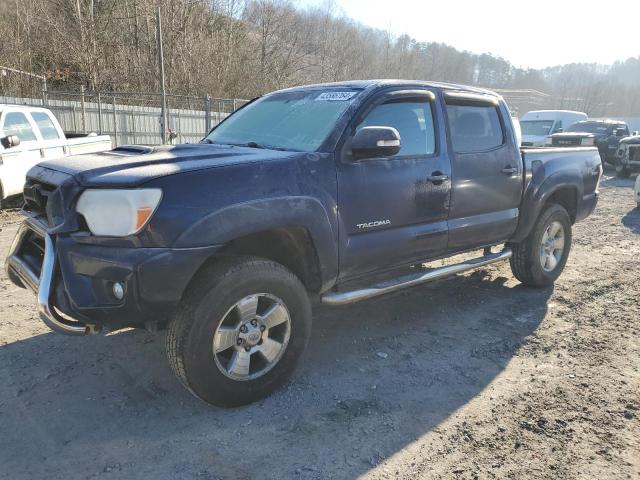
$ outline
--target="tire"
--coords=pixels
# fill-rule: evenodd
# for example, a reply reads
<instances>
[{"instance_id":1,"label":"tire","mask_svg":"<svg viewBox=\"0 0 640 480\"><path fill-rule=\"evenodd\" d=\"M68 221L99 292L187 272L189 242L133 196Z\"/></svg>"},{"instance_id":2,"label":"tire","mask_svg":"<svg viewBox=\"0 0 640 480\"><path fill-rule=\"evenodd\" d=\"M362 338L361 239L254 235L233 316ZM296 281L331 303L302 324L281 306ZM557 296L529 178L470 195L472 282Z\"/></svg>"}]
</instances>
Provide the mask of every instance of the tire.
<instances>
[{"instance_id":1,"label":"tire","mask_svg":"<svg viewBox=\"0 0 640 480\"><path fill-rule=\"evenodd\" d=\"M226 257L205 268L191 284L192 288L184 298L176 315L168 327L166 335L166 349L169 362L181 383L197 397L216 406L233 407L248 404L268 395L288 380L308 342L311 330L311 308L306 289L294 274L278 263L254 257Z\"/></svg>"},{"instance_id":2,"label":"tire","mask_svg":"<svg viewBox=\"0 0 640 480\"><path fill-rule=\"evenodd\" d=\"M523 242L510 245L513 253L510 263L513 274L520 282L528 286L540 288L552 285L562 272L566 264L572 241L571 221L567 212L561 205L552 204L543 210L530 234ZM547 260L543 266L543 241L545 232L553 226L558 225L562 226L563 242L562 251L553 250L555 265Z\"/></svg>"},{"instance_id":3,"label":"tire","mask_svg":"<svg viewBox=\"0 0 640 480\"><path fill-rule=\"evenodd\" d=\"M631 174L631 172L628 168L623 165L619 163L616 166L616 176L619 178L629 178Z\"/></svg>"}]
</instances>

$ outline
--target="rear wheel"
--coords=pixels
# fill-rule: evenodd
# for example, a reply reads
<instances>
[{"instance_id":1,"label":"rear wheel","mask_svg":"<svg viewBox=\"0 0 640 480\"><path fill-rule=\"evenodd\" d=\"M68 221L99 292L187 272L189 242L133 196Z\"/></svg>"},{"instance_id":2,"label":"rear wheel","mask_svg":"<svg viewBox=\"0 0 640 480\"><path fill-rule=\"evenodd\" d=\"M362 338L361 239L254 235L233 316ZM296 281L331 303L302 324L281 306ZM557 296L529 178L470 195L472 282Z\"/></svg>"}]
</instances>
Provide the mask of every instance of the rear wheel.
<instances>
[{"instance_id":1,"label":"rear wheel","mask_svg":"<svg viewBox=\"0 0 640 480\"><path fill-rule=\"evenodd\" d=\"M514 276L525 285L536 287L542 287L550 285L557 279L564 269L569 253L572 239L571 224L570 218L566 210L560 205L554 204L547 207L539 217L533 229L529 235L523 242L511 245L513 252L510 263Z\"/></svg>"},{"instance_id":2,"label":"rear wheel","mask_svg":"<svg viewBox=\"0 0 640 480\"><path fill-rule=\"evenodd\" d=\"M180 381L196 396L215 405L228 407L243 405L264 397L281 385L290 377L302 352L307 344L311 327L311 309L306 291L295 275L279 264L263 259L243 257L225 259L204 271L194 282L194 289L185 298L179 312L167 330L166 344L169 361Z\"/></svg>"}]
</instances>

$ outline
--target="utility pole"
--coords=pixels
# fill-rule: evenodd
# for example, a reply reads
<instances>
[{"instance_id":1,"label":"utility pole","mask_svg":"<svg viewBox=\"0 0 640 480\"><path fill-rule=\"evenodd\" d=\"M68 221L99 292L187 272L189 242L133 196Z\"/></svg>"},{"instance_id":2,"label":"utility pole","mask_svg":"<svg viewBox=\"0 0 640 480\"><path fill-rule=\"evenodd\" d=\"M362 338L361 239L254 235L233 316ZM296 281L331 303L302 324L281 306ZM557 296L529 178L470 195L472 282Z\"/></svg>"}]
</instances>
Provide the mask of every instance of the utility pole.
<instances>
[{"instance_id":1,"label":"utility pole","mask_svg":"<svg viewBox=\"0 0 640 480\"><path fill-rule=\"evenodd\" d=\"M167 104L166 99L165 78L164 61L162 35L161 14L161 8L158 5L157 12L157 33L158 51L160 71L161 91L161 137L163 145L167 143Z\"/></svg>"}]
</instances>

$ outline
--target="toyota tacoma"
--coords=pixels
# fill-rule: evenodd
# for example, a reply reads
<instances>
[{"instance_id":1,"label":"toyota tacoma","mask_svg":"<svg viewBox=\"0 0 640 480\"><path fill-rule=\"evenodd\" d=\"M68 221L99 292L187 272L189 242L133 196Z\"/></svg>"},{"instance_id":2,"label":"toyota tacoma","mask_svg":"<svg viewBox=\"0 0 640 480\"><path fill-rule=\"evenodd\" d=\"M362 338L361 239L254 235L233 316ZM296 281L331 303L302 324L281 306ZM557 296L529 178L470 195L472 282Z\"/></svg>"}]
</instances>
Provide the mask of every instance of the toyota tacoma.
<instances>
[{"instance_id":1,"label":"toyota tacoma","mask_svg":"<svg viewBox=\"0 0 640 480\"><path fill-rule=\"evenodd\" d=\"M30 170L24 189L24 222L18 231L5 266L14 284L34 290L40 318L54 330L76 336L133 327L165 331L168 361L183 385L199 398L219 406L243 405L263 397L288 380L311 334L312 304L344 305L509 259L515 278L532 288L550 286L565 268L572 241L572 225L588 216L596 206L602 167L597 148L520 149L507 106L501 96L483 89L436 83L385 80L336 83L286 89L258 97L216 126L199 144L154 147L128 146L106 152L43 162ZM438 268L427 268L424 263L468 251L467 259Z\"/></svg>"}]
</instances>

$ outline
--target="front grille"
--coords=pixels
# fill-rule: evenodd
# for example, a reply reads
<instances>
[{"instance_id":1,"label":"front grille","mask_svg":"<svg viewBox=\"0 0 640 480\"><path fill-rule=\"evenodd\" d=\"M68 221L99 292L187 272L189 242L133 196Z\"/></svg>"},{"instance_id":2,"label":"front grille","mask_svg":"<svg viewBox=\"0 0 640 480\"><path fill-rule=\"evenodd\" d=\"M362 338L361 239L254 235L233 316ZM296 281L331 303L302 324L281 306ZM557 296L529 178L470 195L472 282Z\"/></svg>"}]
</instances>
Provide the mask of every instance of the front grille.
<instances>
[{"instance_id":1,"label":"front grille","mask_svg":"<svg viewBox=\"0 0 640 480\"><path fill-rule=\"evenodd\" d=\"M640 161L640 145L630 145L629 148L629 160L632 161Z\"/></svg>"},{"instance_id":2,"label":"front grille","mask_svg":"<svg viewBox=\"0 0 640 480\"><path fill-rule=\"evenodd\" d=\"M25 185L23 192L25 202L24 206L24 210L37 216L46 217L48 225L53 227L63 223L64 219L61 197L57 186L36 180L28 179Z\"/></svg>"},{"instance_id":3,"label":"front grille","mask_svg":"<svg viewBox=\"0 0 640 480\"><path fill-rule=\"evenodd\" d=\"M54 185L52 185L28 179L26 183L23 191L25 203L24 209L37 215L46 215L46 210L49 197L52 195L56 188Z\"/></svg>"},{"instance_id":4,"label":"front grille","mask_svg":"<svg viewBox=\"0 0 640 480\"><path fill-rule=\"evenodd\" d=\"M18 253L16 254L25 262L38 277L40 276L42 266L44 258L45 248L45 243L43 238L34 231L29 231L26 235Z\"/></svg>"},{"instance_id":5,"label":"front grille","mask_svg":"<svg viewBox=\"0 0 640 480\"><path fill-rule=\"evenodd\" d=\"M580 146L582 138L580 137L564 137L560 138L553 138L551 143L555 146Z\"/></svg>"}]
</instances>

